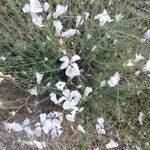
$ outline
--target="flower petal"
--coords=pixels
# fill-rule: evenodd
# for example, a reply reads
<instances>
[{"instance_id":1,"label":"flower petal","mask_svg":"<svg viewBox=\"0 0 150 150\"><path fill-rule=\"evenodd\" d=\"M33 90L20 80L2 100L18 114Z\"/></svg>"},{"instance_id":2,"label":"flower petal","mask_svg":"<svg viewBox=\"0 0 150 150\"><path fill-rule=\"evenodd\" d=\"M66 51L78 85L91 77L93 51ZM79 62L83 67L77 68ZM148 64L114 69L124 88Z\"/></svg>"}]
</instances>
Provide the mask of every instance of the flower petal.
<instances>
[{"instance_id":1,"label":"flower petal","mask_svg":"<svg viewBox=\"0 0 150 150\"><path fill-rule=\"evenodd\" d=\"M25 13L29 13L30 11L30 5L29 4L25 4L23 8L22 9L23 12Z\"/></svg>"},{"instance_id":2,"label":"flower petal","mask_svg":"<svg viewBox=\"0 0 150 150\"><path fill-rule=\"evenodd\" d=\"M54 19L56 19L61 15L65 13L66 13L66 12L68 9L68 5L64 6L60 5L57 5L56 10L53 14Z\"/></svg>"},{"instance_id":3,"label":"flower petal","mask_svg":"<svg viewBox=\"0 0 150 150\"><path fill-rule=\"evenodd\" d=\"M63 28L63 26L59 20L55 20L53 24L55 28L56 34L56 36L61 36L61 32Z\"/></svg>"},{"instance_id":4,"label":"flower petal","mask_svg":"<svg viewBox=\"0 0 150 150\"><path fill-rule=\"evenodd\" d=\"M41 5L39 0L30 0L30 5L31 11L32 13L36 13L43 12L43 9Z\"/></svg>"},{"instance_id":5,"label":"flower petal","mask_svg":"<svg viewBox=\"0 0 150 150\"><path fill-rule=\"evenodd\" d=\"M67 38L71 37L75 35L77 30L75 29L69 29L64 32L62 32L61 36Z\"/></svg>"},{"instance_id":6,"label":"flower petal","mask_svg":"<svg viewBox=\"0 0 150 150\"><path fill-rule=\"evenodd\" d=\"M74 55L74 57L73 55L70 61L70 63L72 63L76 61L81 59L82 58L78 55Z\"/></svg>"}]
</instances>

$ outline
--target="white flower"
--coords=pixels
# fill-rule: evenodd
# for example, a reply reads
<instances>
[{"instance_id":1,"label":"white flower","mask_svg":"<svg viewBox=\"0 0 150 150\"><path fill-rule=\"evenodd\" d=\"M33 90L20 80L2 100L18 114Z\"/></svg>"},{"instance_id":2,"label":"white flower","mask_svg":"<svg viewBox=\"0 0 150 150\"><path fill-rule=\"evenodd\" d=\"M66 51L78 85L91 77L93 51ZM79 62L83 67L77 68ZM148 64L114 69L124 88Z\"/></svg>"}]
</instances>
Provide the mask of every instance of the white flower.
<instances>
[{"instance_id":1,"label":"white flower","mask_svg":"<svg viewBox=\"0 0 150 150\"><path fill-rule=\"evenodd\" d=\"M78 60L80 60L80 56L76 55L75 55L70 58L67 56L62 56L64 57L60 58L60 62L61 60L63 62L61 66L60 65L60 69L66 69L65 74L70 78L74 78L72 77L79 76L80 75L80 71L78 66L77 63L74 63Z\"/></svg>"},{"instance_id":2,"label":"white flower","mask_svg":"<svg viewBox=\"0 0 150 150\"><path fill-rule=\"evenodd\" d=\"M113 87L117 85L120 80L120 74L118 72L116 73L112 76L111 77L107 82L109 86Z\"/></svg>"},{"instance_id":3,"label":"white flower","mask_svg":"<svg viewBox=\"0 0 150 150\"><path fill-rule=\"evenodd\" d=\"M12 130L16 132L18 132L23 131L23 127L19 124L14 122L12 123L4 123L4 125L5 129L9 132Z\"/></svg>"},{"instance_id":4,"label":"white flower","mask_svg":"<svg viewBox=\"0 0 150 150\"><path fill-rule=\"evenodd\" d=\"M142 38L149 40L150 40L150 30L148 30L144 33L144 37Z\"/></svg>"},{"instance_id":5,"label":"white flower","mask_svg":"<svg viewBox=\"0 0 150 150\"><path fill-rule=\"evenodd\" d=\"M100 84L100 87L104 87L106 84L106 80L102 80Z\"/></svg>"},{"instance_id":6,"label":"white flower","mask_svg":"<svg viewBox=\"0 0 150 150\"><path fill-rule=\"evenodd\" d=\"M25 5L22 10L23 10L24 13L31 13L32 18L32 22L41 27L42 25L42 20L43 20L42 16L37 14L38 13L43 12L43 9L41 5L39 0L30 0L30 4L25 4Z\"/></svg>"},{"instance_id":7,"label":"white flower","mask_svg":"<svg viewBox=\"0 0 150 150\"><path fill-rule=\"evenodd\" d=\"M143 125L143 117L144 115L141 111L138 118L139 123L142 125Z\"/></svg>"},{"instance_id":8,"label":"white flower","mask_svg":"<svg viewBox=\"0 0 150 150\"><path fill-rule=\"evenodd\" d=\"M76 29L69 29L64 32L62 32L61 37L63 37L67 38L71 37L75 35L77 31Z\"/></svg>"},{"instance_id":9,"label":"white flower","mask_svg":"<svg viewBox=\"0 0 150 150\"><path fill-rule=\"evenodd\" d=\"M53 17L56 19L61 15L65 13L66 13L66 12L68 9L68 4L67 6L57 5L56 10L53 14Z\"/></svg>"},{"instance_id":10,"label":"white flower","mask_svg":"<svg viewBox=\"0 0 150 150\"><path fill-rule=\"evenodd\" d=\"M64 88L66 84L65 82L60 81L56 83L56 85L57 89L63 91Z\"/></svg>"},{"instance_id":11,"label":"white flower","mask_svg":"<svg viewBox=\"0 0 150 150\"><path fill-rule=\"evenodd\" d=\"M136 57L133 61L134 65L135 64L144 59L144 58L141 54L137 54L136 52Z\"/></svg>"},{"instance_id":12,"label":"white flower","mask_svg":"<svg viewBox=\"0 0 150 150\"><path fill-rule=\"evenodd\" d=\"M115 148L119 146L119 144L112 139L111 139L109 143L107 144L106 145L106 149L110 149Z\"/></svg>"},{"instance_id":13,"label":"white flower","mask_svg":"<svg viewBox=\"0 0 150 150\"><path fill-rule=\"evenodd\" d=\"M48 11L49 7L49 6L48 2L45 2L43 6L43 9L46 13Z\"/></svg>"},{"instance_id":14,"label":"white flower","mask_svg":"<svg viewBox=\"0 0 150 150\"><path fill-rule=\"evenodd\" d=\"M93 87L86 87L84 94L86 97L93 91L92 88Z\"/></svg>"},{"instance_id":15,"label":"white flower","mask_svg":"<svg viewBox=\"0 0 150 150\"><path fill-rule=\"evenodd\" d=\"M36 76L37 84L40 84L42 80L44 74L43 74L36 72Z\"/></svg>"},{"instance_id":16,"label":"white flower","mask_svg":"<svg viewBox=\"0 0 150 150\"><path fill-rule=\"evenodd\" d=\"M37 88L38 87L35 87L31 89L28 91L31 95L33 95L37 96L38 95Z\"/></svg>"},{"instance_id":17,"label":"white flower","mask_svg":"<svg viewBox=\"0 0 150 150\"><path fill-rule=\"evenodd\" d=\"M97 15L93 18L96 20L98 19L100 23L99 24L100 27L103 27L104 26L106 22L112 22L113 20L113 18L112 20L105 9L104 9L103 13Z\"/></svg>"},{"instance_id":18,"label":"white flower","mask_svg":"<svg viewBox=\"0 0 150 150\"><path fill-rule=\"evenodd\" d=\"M40 142L35 140L33 141L26 142L26 144L31 145L35 145L37 148L42 150L43 149L46 147L46 142Z\"/></svg>"},{"instance_id":19,"label":"white flower","mask_svg":"<svg viewBox=\"0 0 150 150\"><path fill-rule=\"evenodd\" d=\"M63 95L65 96L61 97L62 100L65 100L64 104L63 102L63 107L65 110L72 109L77 105L81 98L81 95L77 90L71 91L68 89L67 89L63 91Z\"/></svg>"},{"instance_id":20,"label":"white flower","mask_svg":"<svg viewBox=\"0 0 150 150\"><path fill-rule=\"evenodd\" d=\"M78 131L82 133L86 133L86 132L82 126L80 125L78 125L77 128Z\"/></svg>"},{"instance_id":21,"label":"white flower","mask_svg":"<svg viewBox=\"0 0 150 150\"><path fill-rule=\"evenodd\" d=\"M144 73L150 72L150 60L148 60L144 67L143 66L142 70Z\"/></svg>"},{"instance_id":22,"label":"white flower","mask_svg":"<svg viewBox=\"0 0 150 150\"><path fill-rule=\"evenodd\" d=\"M105 134L106 132L104 126L104 119L102 117L97 119L96 130L98 134Z\"/></svg>"},{"instance_id":23,"label":"white flower","mask_svg":"<svg viewBox=\"0 0 150 150\"><path fill-rule=\"evenodd\" d=\"M44 133L47 134L48 134L50 131L52 135L53 133L51 132L56 132L54 131L60 132L62 127L61 128L61 123L63 119L62 115L61 113L53 112L55 113L50 113L47 115L44 113L40 115L40 122L37 122L36 125L37 126L35 130L34 129L34 134L39 137L40 137L42 133L42 129ZM59 133L58 137L60 135Z\"/></svg>"},{"instance_id":24,"label":"white flower","mask_svg":"<svg viewBox=\"0 0 150 150\"><path fill-rule=\"evenodd\" d=\"M63 28L63 27L60 21L59 20L55 20L53 24L55 28L56 34L56 36L61 36L61 32Z\"/></svg>"},{"instance_id":25,"label":"white flower","mask_svg":"<svg viewBox=\"0 0 150 150\"><path fill-rule=\"evenodd\" d=\"M82 13L85 15L85 20L87 20L88 19L90 14L87 12Z\"/></svg>"},{"instance_id":26,"label":"white flower","mask_svg":"<svg viewBox=\"0 0 150 150\"><path fill-rule=\"evenodd\" d=\"M82 16L78 15L76 18L76 26L75 24L76 28L80 28L78 27L80 26L84 23L83 22Z\"/></svg>"},{"instance_id":27,"label":"white flower","mask_svg":"<svg viewBox=\"0 0 150 150\"><path fill-rule=\"evenodd\" d=\"M125 17L120 13L116 15L115 18L117 22L121 20L121 19Z\"/></svg>"}]
</instances>

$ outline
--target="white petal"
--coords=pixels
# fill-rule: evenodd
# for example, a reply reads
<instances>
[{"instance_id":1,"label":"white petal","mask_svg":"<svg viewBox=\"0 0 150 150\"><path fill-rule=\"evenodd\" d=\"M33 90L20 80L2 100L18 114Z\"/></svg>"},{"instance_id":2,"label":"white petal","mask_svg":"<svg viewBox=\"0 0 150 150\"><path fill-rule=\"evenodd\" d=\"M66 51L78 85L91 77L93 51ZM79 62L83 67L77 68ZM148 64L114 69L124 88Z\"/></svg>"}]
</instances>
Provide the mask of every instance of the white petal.
<instances>
[{"instance_id":1,"label":"white petal","mask_svg":"<svg viewBox=\"0 0 150 150\"><path fill-rule=\"evenodd\" d=\"M55 103L55 104L59 104L59 102L58 101L55 93L51 93L50 96L51 101Z\"/></svg>"},{"instance_id":2,"label":"white petal","mask_svg":"<svg viewBox=\"0 0 150 150\"><path fill-rule=\"evenodd\" d=\"M39 0L30 0L30 4L31 12L34 13L38 13L43 11L43 9L41 5Z\"/></svg>"},{"instance_id":3,"label":"white petal","mask_svg":"<svg viewBox=\"0 0 150 150\"><path fill-rule=\"evenodd\" d=\"M118 72L114 74L107 82L109 86L113 87L117 85L120 80L120 74Z\"/></svg>"},{"instance_id":4,"label":"white petal","mask_svg":"<svg viewBox=\"0 0 150 150\"><path fill-rule=\"evenodd\" d=\"M4 125L5 129L9 131L10 132L12 130L16 132L18 132L23 131L23 127L19 124L14 122L12 123L4 123Z\"/></svg>"},{"instance_id":5,"label":"white petal","mask_svg":"<svg viewBox=\"0 0 150 150\"><path fill-rule=\"evenodd\" d=\"M56 83L56 85L57 89L63 91L64 88L66 84L65 82L60 81Z\"/></svg>"},{"instance_id":6,"label":"white petal","mask_svg":"<svg viewBox=\"0 0 150 150\"><path fill-rule=\"evenodd\" d=\"M32 18L32 22L38 26L42 26L42 22L43 18L42 16L35 13L31 13Z\"/></svg>"},{"instance_id":7,"label":"white petal","mask_svg":"<svg viewBox=\"0 0 150 150\"><path fill-rule=\"evenodd\" d=\"M73 77L78 76L80 75L80 71L78 65L76 63L72 63L72 64L68 66L65 73L68 77L72 79Z\"/></svg>"},{"instance_id":8,"label":"white petal","mask_svg":"<svg viewBox=\"0 0 150 150\"><path fill-rule=\"evenodd\" d=\"M55 28L56 34L56 36L61 36L61 32L63 28L63 26L59 20L55 20L53 24Z\"/></svg>"},{"instance_id":9,"label":"white petal","mask_svg":"<svg viewBox=\"0 0 150 150\"><path fill-rule=\"evenodd\" d=\"M42 125L46 120L47 114L46 113L42 113L41 115L40 113L40 121Z\"/></svg>"},{"instance_id":10,"label":"white petal","mask_svg":"<svg viewBox=\"0 0 150 150\"><path fill-rule=\"evenodd\" d=\"M26 13L30 12L30 5L29 4L25 4L23 8L22 9L23 12Z\"/></svg>"},{"instance_id":11,"label":"white petal","mask_svg":"<svg viewBox=\"0 0 150 150\"><path fill-rule=\"evenodd\" d=\"M58 17L59 16L65 13L66 13L66 12L68 9L68 4L67 6L57 5L56 10L53 14L54 19L57 19Z\"/></svg>"},{"instance_id":12,"label":"white petal","mask_svg":"<svg viewBox=\"0 0 150 150\"><path fill-rule=\"evenodd\" d=\"M62 92L63 94L66 98L67 99L71 98L70 97L70 90L68 89L66 89Z\"/></svg>"},{"instance_id":13,"label":"white petal","mask_svg":"<svg viewBox=\"0 0 150 150\"><path fill-rule=\"evenodd\" d=\"M93 87L86 87L84 94L86 96L87 96L93 91L92 88Z\"/></svg>"},{"instance_id":14,"label":"white petal","mask_svg":"<svg viewBox=\"0 0 150 150\"><path fill-rule=\"evenodd\" d=\"M150 60L148 60L144 67L143 66L142 70L144 73L150 72Z\"/></svg>"},{"instance_id":15,"label":"white petal","mask_svg":"<svg viewBox=\"0 0 150 150\"><path fill-rule=\"evenodd\" d=\"M47 12L49 8L49 6L48 2L45 2L43 8L45 12Z\"/></svg>"},{"instance_id":16,"label":"white petal","mask_svg":"<svg viewBox=\"0 0 150 150\"><path fill-rule=\"evenodd\" d=\"M76 25L75 25L77 29L80 25L84 24L83 23L82 16L78 15L76 18Z\"/></svg>"},{"instance_id":17,"label":"white petal","mask_svg":"<svg viewBox=\"0 0 150 150\"><path fill-rule=\"evenodd\" d=\"M142 125L143 125L143 115L144 115L141 111L138 118L139 123Z\"/></svg>"},{"instance_id":18,"label":"white petal","mask_svg":"<svg viewBox=\"0 0 150 150\"><path fill-rule=\"evenodd\" d=\"M111 139L109 143L107 144L106 145L106 149L110 149L115 148L119 146L119 144L112 139Z\"/></svg>"},{"instance_id":19,"label":"white petal","mask_svg":"<svg viewBox=\"0 0 150 150\"><path fill-rule=\"evenodd\" d=\"M71 37L75 35L77 30L75 29L69 29L64 32L62 32L61 36L67 38Z\"/></svg>"},{"instance_id":20,"label":"white petal","mask_svg":"<svg viewBox=\"0 0 150 150\"><path fill-rule=\"evenodd\" d=\"M68 67L69 63L69 59L68 56L64 56L58 60L63 61L65 62L61 64L60 69L64 69Z\"/></svg>"},{"instance_id":21,"label":"white petal","mask_svg":"<svg viewBox=\"0 0 150 150\"><path fill-rule=\"evenodd\" d=\"M82 58L78 55L75 55L71 57L70 63L72 63L76 61L81 59Z\"/></svg>"},{"instance_id":22,"label":"white petal","mask_svg":"<svg viewBox=\"0 0 150 150\"><path fill-rule=\"evenodd\" d=\"M41 137L42 132L41 127L36 127L34 131L33 132L34 135L38 137Z\"/></svg>"},{"instance_id":23,"label":"white petal","mask_svg":"<svg viewBox=\"0 0 150 150\"><path fill-rule=\"evenodd\" d=\"M42 129L46 135L47 134L48 134L51 129L51 127L52 125L50 120L48 118L44 123Z\"/></svg>"},{"instance_id":24,"label":"white petal","mask_svg":"<svg viewBox=\"0 0 150 150\"><path fill-rule=\"evenodd\" d=\"M37 87L30 89L29 92L32 96L33 95L37 96L38 95L37 91Z\"/></svg>"},{"instance_id":25,"label":"white petal","mask_svg":"<svg viewBox=\"0 0 150 150\"><path fill-rule=\"evenodd\" d=\"M147 30L144 34L144 39L150 40L150 30Z\"/></svg>"},{"instance_id":26,"label":"white petal","mask_svg":"<svg viewBox=\"0 0 150 150\"><path fill-rule=\"evenodd\" d=\"M63 104L63 108L64 110L68 110L73 108L70 101L65 101Z\"/></svg>"},{"instance_id":27,"label":"white petal","mask_svg":"<svg viewBox=\"0 0 150 150\"><path fill-rule=\"evenodd\" d=\"M27 117L23 122L23 126L26 126L30 124L30 121Z\"/></svg>"},{"instance_id":28,"label":"white petal","mask_svg":"<svg viewBox=\"0 0 150 150\"><path fill-rule=\"evenodd\" d=\"M67 120L73 122L75 121L75 115L69 114L67 114L66 117Z\"/></svg>"},{"instance_id":29,"label":"white petal","mask_svg":"<svg viewBox=\"0 0 150 150\"><path fill-rule=\"evenodd\" d=\"M77 128L78 131L82 133L86 133L86 132L82 126L80 125L78 125Z\"/></svg>"},{"instance_id":30,"label":"white petal","mask_svg":"<svg viewBox=\"0 0 150 150\"><path fill-rule=\"evenodd\" d=\"M63 96L58 99L58 103L60 103L64 101L66 101L66 97L64 96Z\"/></svg>"},{"instance_id":31,"label":"white petal","mask_svg":"<svg viewBox=\"0 0 150 150\"><path fill-rule=\"evenodd\" d=\"M34 134L30 127L26 126L25 125L24 130L25 132L31 136L35 135Z\"/></svg>"},{"instance_id":32,"label":"white petal","mask_svg":"<svg viewBox=\"0 0 150 150\"><path fill-rule=\"evenodd\" d=\"M35 140L34 139L33 144L37 146L38 149L42 149L46 147L46 142L40 142Z\"/></svg>"},{"instance_id":33,"label":"white petal","mask_svg":"<svg viewBox=\"0 0 150 150\"><path fill-rule=\"evenodd\" d=\"M36 76L37 84L40 84L42 80L44 74L43 74L36 72Z\"/></svg>"}]
</instances>

